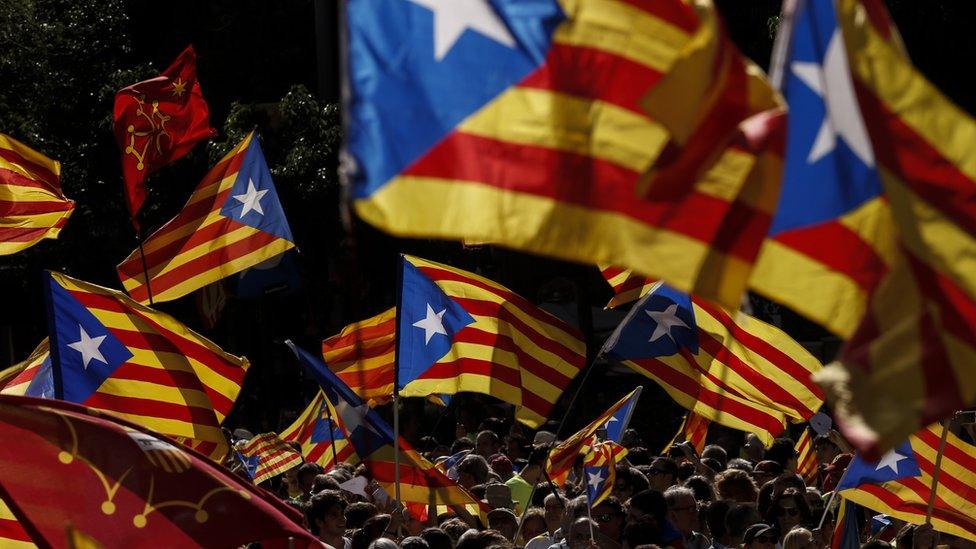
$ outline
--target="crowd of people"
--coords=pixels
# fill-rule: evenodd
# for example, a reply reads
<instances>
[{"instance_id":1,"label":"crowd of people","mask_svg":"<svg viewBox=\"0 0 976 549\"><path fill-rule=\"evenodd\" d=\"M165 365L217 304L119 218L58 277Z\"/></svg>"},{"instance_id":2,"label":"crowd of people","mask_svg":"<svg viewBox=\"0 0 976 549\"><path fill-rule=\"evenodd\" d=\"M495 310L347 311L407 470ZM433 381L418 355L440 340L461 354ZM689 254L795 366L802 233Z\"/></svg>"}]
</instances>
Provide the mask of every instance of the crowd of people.
<instances>
[{"instance_id":1,"label":"crowd of people","mask_svg":"<svg viewBox=\"0 0 976 549\"><path fill-rule=\"evenodd\" d=\"M674 444L661 456L643 447L639 433L628 429L622 441L629 454L616 466L612 494L590 509L580 460L565 487L554 485L545 470L547 456L557 441L553 433L539 430L530 442L517 433L502 430L502 421L488 420L473 434L461 430L449 448L427 437L427 457L483 503L485 512L471 512L463 507L401 505L371 480L365 466L342 463L327 471L313 463L305 463L272 480L268 487L303 513L308 527L326 546L341 549L496 549L522 547L527 549L636 548L671 547L678 549L816 549L831 546L837 504L830 496L852 458L849 444L834 430L813 439L818 466L815 478L807 482L798 474L794 440L778 437L766 448L754 434L744 434L735 456L718 444L706 445L700 454L687 442ZM952 547L971 548L973 543L935 532L930 526L911 526L889 517L872 522L873 511L858 508L864 519L857 539L863 548L880 549L893 546L932 549L951 540Z\"/></svg>"}]
</instances>

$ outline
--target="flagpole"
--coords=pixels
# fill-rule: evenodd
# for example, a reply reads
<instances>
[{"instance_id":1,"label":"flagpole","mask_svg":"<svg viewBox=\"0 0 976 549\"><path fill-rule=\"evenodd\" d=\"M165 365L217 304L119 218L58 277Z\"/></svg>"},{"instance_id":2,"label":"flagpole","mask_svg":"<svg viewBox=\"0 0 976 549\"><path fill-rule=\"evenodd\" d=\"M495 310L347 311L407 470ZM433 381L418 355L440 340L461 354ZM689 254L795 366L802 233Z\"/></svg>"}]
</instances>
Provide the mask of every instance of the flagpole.
<instances>
[{"instance_id":1,"label":"flagpole","mask_svg":"<svg viewBox=\"0 0 976 549\"><path fill-rule=\"evenodd\" d=\"M817 530L822 530L827 514L836 498L839 490L836 488L842 485L849 471L851 464L857 456L856 452L852 457L851 461L849 462L837 484L834 488L828 501L824 508L824 512L821 517Z\"/></svg>"},{"instance_id":2,"label":"flagpole","mask_svg":"<svg viewBox=\"0 0 976 549\"><path fill-rule=\"evenodd\" d=\"M401 504L400 471L399 418L399 351L400 341L399 316L403 311L402 302L403 264L405 260L403 254L399 254L397 266L396 307L396 314L394 356L394 367L393 396L392 400L394 424L394 469L395 497L398 509Z\"/></svg>"},{"instance_id":3,"label":"flagpole","mask_svg":"<svg viewBox=\"0 0 976 549\"><path fill-rule=\"evenodd\" d=\"M144 282L148 297L148 301L150 306L154 305L153 295L151 287L150 278L148 271L148 267L143 246L143 241L141 228L136 230L136 236L144 277Z\"/></svg>"},{"instance_id":4,"label":"flagpole","mask_svg":"<svg viewBox=\"0 0 976 549\"><path fill-rule=\"evenodd\" d=\"M942 428L942 432L939 449L935 461L930 495L928 500L925 523L930 526L935 502L937 495L937 490L941 468L941 464L947 440L948 430L948 420L941 421Z\"/></svg>"}]
</instances>

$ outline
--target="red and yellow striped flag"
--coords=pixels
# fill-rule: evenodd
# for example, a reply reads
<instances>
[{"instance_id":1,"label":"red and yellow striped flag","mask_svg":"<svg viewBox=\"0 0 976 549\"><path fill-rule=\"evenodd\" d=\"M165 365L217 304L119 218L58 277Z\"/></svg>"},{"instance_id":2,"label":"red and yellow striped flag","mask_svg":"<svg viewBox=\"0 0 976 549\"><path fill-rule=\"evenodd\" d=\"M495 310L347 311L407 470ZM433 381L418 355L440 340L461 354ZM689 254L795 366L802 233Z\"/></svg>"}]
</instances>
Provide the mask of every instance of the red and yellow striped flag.
<instances>
[{"instance_id":1,"label":"red and yellow striped flag","mask_svg":"<svg viewBox=\"0 0 976 549\"><path fill-rule=\"evenodd\" d=\"M172 300L280 254L294 247L293 239L257 139L253 131L214 166L197 187L180 213L144 241L142 249L135 249L117 268L122 284L133 299L142 303L148 302L150 289L154 301ZM149 286L145 281L144 261L149 274Z\"/></svg>"},{"instance_id":2,"label":"red and yellow striped flag","mask_svg":"<svg viewBox=\"0 0 976 549\"><path fill-rule=\"evenodd\" d=\"M315 397L294 422L280 433L279 437L286 442L298 442L301 446L301 452L306 461L320 465L328 472L339 462L357 464L360 460L353 447L337 424L329 421L329 417L338 417L334 409L329 414L324 407L329 405L324 393L320 390ZM335 449L333 454L333 444Z\"/></svg>"},{"instance_id":3,"label":"red and yellow striped flag","mask_svg":"<svg viewBox=\"0 0 976 549\"><path fill-rule=\"evenodd\" d=\"M797 474L801 475L808 485L817 485L816 481L818 477L818 464L815 450L813 446L813 439L810 427L805 427L799 439L795 445L795 449L797 457Z\"/></svg>"},{"instance_id":4,"label":"red and yellow striped flag","mask_svg":"<svg viewBox=\"0 0 976 549\"><path fill-rule=\"evenodd\" d=\"M255 484L259 484L271 478L303 463L302 455L291 446L284 441L275 433L263 433L255 436L237 451L244 457L249 469L253 468L252 479Z\"/></svg>"},{"instance_id":5,"label":"red and yellow striped flag","mask_svg":"<svg viewBox=\"0 0 976 549\"><path fill-rule=\"evenodd\" d=\"M24 396L33 396L53 398L54 394L44 394L47 385L53 383L50 372L50 366L49 343L46 337L25 360L0 372L0 394L10 394ZM45 366L48 370L45 377L51 382L39 378L35 384L38 374ZM54 390L52 385L49 389Z\"/></svg>"},{"instance_id":6,"label":"red and yellow striped flag","mask_svg":"<svg viewBox=\"0 0 976 549\"><path fill-rule=\"evenodd\" d=\"M74 202L63 195L60 184L60 164L0 132L0 255L9 255L27 248L46 238L56 238L74 209Z\"/></svg>"},{"instance_id":7,"label":"red and yellow striped flag","mask_svg":"<svg viewBox=\"0 0 976 549\"><path fill-rule=\"evenodd\" d=\"M705 446L710 421L700 415L693 412L687 412L680 427L673 438L663 450L661 455L666 455L667 451L675 444L682 441L690 442L700 456Z\"/></svg>"},{"instance_id":8,"label":"red and yellow striped flag","mask_svg":"<svg viewBox=\"0 0 976 549\"><path fill-rule=\"evenodd\" d=\"M10 509L2 499L0 499L0 547L7 549L26 549L36 547L29 536L20 523L15 517Z\"/></svg>"},{"instance_id":9,"label":"red and yellow striped flag","mask_svg":"<svg viewBox=\"0 0 976 549\"><path fill-rule=\"evenodd\" d=\"M976 121L948 100L910 62L881 3L873 1L841 0L837 6L838 25L842 32L858 103L876 160L892 222L887 231L888 269L870 292L864 319L850 337L837 367L826 369L821 379L834 398L836 416L845 436L870 458L878 457L915 431L976 402L976 262L976 207L972 198L976 182L976 160L970 148L976 140Z\"/></svg>"},{"instance_id":10,"label":"red and yellow striped flag","mask_svg":"<svg viewBox=\"0 0 976 549\"><path fill-rule=\"evenodd\" d=\"M322 351L324 360L331 370L358 395L365 400L380 404L392 398L393 391L396 317L396 311L395 307L368 319L348 325L338 334L322 341Z\"/></svg>"},{"instance_id":11,"label":"red and yellow striped flag","mask_svg":"<svg viewBox=\"0 0 976 549\"><path fill-rule=\"evenodd\" d=\"M191 439L205 444L197 447L217 459L228 449L220 425L233 406L240 391L248 364L247 359L231 355L168 315L141 305L119 292L77 280L59 273L49 273L48 287L51 297L52 351L53 365L60 370L62 381L59 394L64 400L115 413L163 434Z\"/></svg>"},{"instance_id":12,"label":"red and yellow striped flag","mask_svg":"<svg viewBox=\"0 0 976 549\"><path fill-rule=\"evenodd\" d=\"M612 441L600 441L590 447L583 460L584 472L586 479L588 500L591 509L596 506L610 495L614 489L616 464L628 454L628 449Z\"/></svg>"},{"instance_id":13,"label":"red and yellow striped flag","mask_svg":"<svg viewBox=\"0 0 976 549\"><path fill-rule=\"evenodd\" d=\"M441 358L402 388L400 394L404 396L423 396L458 393L463 391L487 394L516 406L516 419L534 428L545 422L552 408L565 389L585 365L585 345L578 331L500 284L466 271L412 256L403 259L473 318L471 322L452 335L450 348ZM423 319L423 310L404 314L419 314Z\"/></svg>"},{"instance_id":14,"label":"red and yellow striped flag","mask_svg":"<svg viewBox=\"0 0 976 549\"><path fill-rule=\"evenodd\" d=\"M925 522L928 502L931 491L935 462L941 442L942 426L936 423L910 437L911 446L921 470L920 476L877 484L863 484L856 488L842 491L841 495L849 501L916 525ZM931 520L935 530L976 541L976 448L949 432L940 467L936 497Z\"/></svg>"},{"instance_id":15,"label":"red and yellow striped flag","mask_svg":"<svg viewBox=\"0 0 976 549\"><path fill-rule=\"evenodd\" d=\"M605 308L614 308L638 300L651 290L657 280L637 274L629 269L606 265L600 267L601 273L613 290L614 295L608 303Z\"/></svg>"}]
</instances>

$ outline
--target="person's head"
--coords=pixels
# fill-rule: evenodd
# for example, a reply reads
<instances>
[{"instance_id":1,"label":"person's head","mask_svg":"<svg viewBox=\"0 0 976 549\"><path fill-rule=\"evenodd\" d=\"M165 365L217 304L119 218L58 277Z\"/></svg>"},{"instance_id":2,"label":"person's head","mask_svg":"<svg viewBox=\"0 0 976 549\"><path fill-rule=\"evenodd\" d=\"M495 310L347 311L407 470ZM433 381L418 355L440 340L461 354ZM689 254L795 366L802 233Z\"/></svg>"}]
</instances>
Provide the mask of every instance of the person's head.
<instances>
[{"instance_id":1,"label":"person's head","mask_svg":"<svg viewBox=\"0 0 976 549\"><path fill-rule=\"evenodd\" d=\"M570 532L574 522L581 517L585 517L587 513L588 503L587 496L581 495L567 502L567 506L562 515L560 522L560 526L563 536L568 540L570 536Z\"/></svg>"},{"instance_id":2,"label":"person's head","mask_svg":"<svg viewBox=\"0 0 976 549\"><path fill-rule=\"evenodd\" d=\"M514 475L513 465L510 459L503 454L496 454L490 457L489 464L491 469L503 482L509 480Z\"/></svg>"},{"instance_id":3,"label":"person's head","mask_svg":"<svg viewBox=\"0 0 976 549\"><path fill-rule=\"evenodd\" d=\"M315 476L312 484L311 493L316 494L326 489L333 490L341 490L339 483L332 476L324 474L320 474Z\"/></svg>"},{"instance_id":4,"label":"person's head","mask_svg":"<svg viewBox=\"0 0 976 549\"><path fill-rule=\"evenodd\" d=\"M417 510L413 511L406 507L400 510L402 522L401 523L403 528L408 536L418 536L424 528L424 523L422 520L423 517L415 516Z\"/></svg>"},{"instance_id":5,"label":"person's head","mask_svg":"<svg viewBox=\"0 0 976 549\"><path fill-rule=\"evenodd\" d=\"M620 540L626 515L623 505L614 496L609 496L591 509L591 517L598 523L600 532L605 536L616 542Z\"/></svg>"},{"instance_id":6,"label":"person's head","mask_svg":"<svg viewBox=\"0 0 976 549\"><path fill-rule=\"evenodd\" d=\"M457 483L468 490L477 485L483 484L488 480L489 472L488 464L485 458L479 455L469 454L462 459L458 464L456 468L458 475Z\"/></svg>"},{"instance_id":7,"label":"person's head","mask_svg":"<svg viewBox=\"0 0 976 549\"><path fill-rule=\"evenodd\" d=\"M551 493L544 498L543 507L544 516L548 533L554 533L560 526L560 522L563 515L565 503L563 497L556 493Z\"/></svg>"},{"instance_id":8,"label":"person's head","mask_svg":"<svg viewBox=\"0 0 976 549\"><path fill-rule=\"evenodd\" d=\"M624 432L621 438L621 445L629 449L635 447L642 446L643 444L642 438L636 429L628 428Z\"/></svg>"},{"instance_id":9,"label":"person's head","mask_svg":"<svg viewBox=\"0 0 976 549\"><path fill-rule=\"evenodd\" d=\"M322 540L340 538L344 535L346 528L346 521L345 516L346 502L340 491L324 490L311 497L306 508L306 516L310 530Z\"/></svg>"},{"instance_id":10,"label":"person's head","mask_svg":"<svg viewBox=\"0 0 976 549\"><path fill-rule=\"evenodd\" d=\"M668 517L672 523L681 534L687 538L696 528L698 524L698 506L693 493L690 489L684 487L674 486L665 490L664 495L668 508Z\"/></svg>"},{"instance_id":11,"label":"person's head","mask_svg":"<svg viewBox=\"0 0 976 549\"><path fill-rule=\"evenodd\" d=\"M852 460L852 454L839 454L832 462L823 469L823 483L822 488L824 492L832 491L838 484L844 472Z\"/></svg>"},{"instance_id":12,"label":"person's head","mask_svg":"<svg viewBox=\"0 0 976 549\"><path fill-rule=\"evenodd\" d=\"M726 465L726 470L734 469L743 471L750 474L753 470L753 464L749 461L745 459L741 458L734 458L730 459Z\"/></svg>"},{"instance_id":13,"label":"person's head","mask_svg":"<svg viewBox=\"0 0 976 549\"><path fill-rule=\"evenodd\" d=\"M796 458L795 441L785 437L780 437L775 439L767 450L764 455L764 460L770 460L776 462L782 467L784 471L790 471L792 472L796 470Z\"/></svg>"},{"instance_id":14,"label":"person's head","mask_svg":"<svg viewBox=\"0 0 976 549\"><path fill-rule=\"evenodd\" d=\"M502 534L506 539L510 541L514 540L518 527L518 520L515 515L511 510L503 508L498 508L491 511L487 514L488 524L489 528L496 530Z\"/></svg>"},{"instance_id":15,"label":"person's head","mask_svg":"<svg viewBox=\"0 0 976 549\"><path fill-rule=\"evenodd\" d=\"M728 546L728 534L726 526L726 519L729 509L734 503L726 500L719 500L711 503L708 508L705 516L705 520L710 536L715 542L720 542Z\"/></svg>"},{"instance_id":16,"label":"person's head","mask_svg":"<svg viewBox=\"0 0 976 549\"><path fill-rule=\"evenodd\" d=\"M745 442L743 448L746 459L753 463L757 463L763 459L765 448L758 436L753 433L748 433L745 438Z\"/></svg>"},{"instance_id":17,"label":"person's head","mask_svg":"<svg viewBox=\"0 0 976 549\"><path fill-rule=\"evenodd\" d=\"M470 528L466 522L459 518L451 518L445 521L441 525L441 529L448 534L452 541L452 545L456 545L460 539L461 536Z\"/></svg>"},{"instance_id":18,"label":"person's head","mask_svg":"<svg viewBox=\"0 0 976 549\"><path fill-rule=\"evenodd\" d=\"M488 505L493 508L497 508L514 509L514 503L511 496L511 489L508 485L497 483L491 483L485 486L485 500Z\"/></svg>"},{"instance_id":19,"label":"person's head","mask_svg":"<svg viewBox=\"0 0 976 549\"><path fill-rule=\"evenodd\" d=\"M453 549L454 543L450 536L442 529L437 527L431 527L424 529L419 536L427 542L429 549Z\"/></svg>"},{"instance_id":20,"label":"person's head","mask_svg":"<svg viewBox=\"0 0 976 549\"><path fill-rule=\"evenodd\" d=\"M471 440L467 438L457 438L451 445L449 451L450 455L454 455L460 452L465 451L473 451L475 446Z\"/></svg>"},{"instance_id":21,"label":"person's head","mask_svg":"<svg viewBox=\"0 0 976 549\"><path fill-rule=\"evenodd\" d=\"M345 510L346 526L349 529L357 529L362 527L368 519L378 514L378 509L373 503L367 502L355 502L347 506Z\"/></svg>"},{"instance_id":22,"label":"person's head","mask_svg":"<svg viewBox=\"0 0 976 549\"><path fill-rule=\"evenodd\" d=\"M660 526L651 516L643 516L634 521L629 521L624 528L621 541L622 549L634 549L637 547L652 544L661 544Z\"/></svg>"},{"instance_id":23,"label":"person's head","mask_svg":"<svg viewBox=\"0 0 976 549\"><path fill-rule=\"evenodd\" d=\"M784 469L780 464L775 461L769 460L765 460L756 464L753 470L752 475L757 485L762 485L783 473Z\"/></svg>"},{"instance_id":24,"label":"person's head","mask_svg":"<svg viewBox=\"0 0 976 549\"><path fill-rule=\"evenodd\" d=\"M718 474L715 479L715 485L719 498L734 501L740 503L755 503L758 495L758 489L755 483L748 473L739 469L728 469Z\"/></svg>"},{"instance_id":25,"label":"person's head","mask_svg":"<svg viewBox=\"0 0 976 549\"><path fill-rule=\"evenodd\" d=\"M389 528L392 518L390 514L379 514L368 519L360 530L360 532L364 532L368 541L371 541L381 537Z\"/></svg>"},{"instance_id":26,"label":"person's head","mask_svg":"<svg viewBox=\"0 0 976 549\"><path fill-rule=\"evenodd\" d=\"M737 503L731 505L726 515L726 519L725 524L729 539L728 545L731 547L738 546L742 541L747 528L754 524L759 523L761 519L757 510L755 504L745 503Z\"/></svg>"},{"instance_id":27,"label":"person's head","mask_svg":"<svg viewBox=\"0 0 976 549\"><path fill-rule=\"evenodd\" d=\"M537 536L548 533L548 524L543 510L539 508L531 508L526 511L524 515L521 536L523 540L527 541Z\"/></svg>"},{"instance_id":28,"label":"person's head","mask_svg":"<svg viewBox=\"0 0 976 549\"><path fill-rule=\"evenodd\" d=\"M296 480L300 493L307 493L311 492L316 476L322 473L322 468L317 464L307 462L298 467L296 475Z\"/></svg>"},{"instance_id":29,"label":"person's head","mask_svg":"<svg viewBox=\"0 0 976 549\"><path fill-rule=\"evenodd\" d=\"M410 536L403 539L400 543L400 549L430 549L429 545L422 537L416 536Z\"/></svg>"},{"instance_id":30,"label":"person's head","mask_svg":"<svg viewBox=\"0 0 976 549\"><path fill-rule=\"evenodd\" d=\"M569 549L589 549L591 540L591 531L596 532L599 526L587 517L581 517L572 522L569 532L566 538Z\"/></svg>"},{"instance_id":31,"label":"person's head","mask_svg":"<svg viewBox=\"0 0 976 549\"><path fill-rule=\"evenodd\" d=\"M773 549L778 540L778 534L773 526L761 523L755 524L747 528L743 536L743 549Z\"/></svg>"},{"instance_id":32,"label":"person's head","mask_svg":"<svg viewBox=\"0 0 976 549\"><path fill-rule=\"evenodd\" d=\"M678 465L673 459L664 457L658 457L652 461L650 469L649 487L662 493L677 482L678 472Z\"/></svg>"},{"instance_id":33,"label":"person's head","mask_svg":"<svg viewBox=\"0 0 976 549\"><path fill-rule=\"evenodd\" d=\"M832 440L828 434L822 434L815 437L813 442L813 446L816 455L817 463L824 466L831 463L836 457L842 453L841 448Z\"/></svg>"},{"instance_id":34,"label":"person's head","mask_svg":"<svg viewBox=\"0 0 976 549\"><path fill-rule=\"evenodd\" d=\"M390 539L381 537L374 540L369 545L368 549L397 549L397 543Z\"/></svg>"},{"instance_id":35,"label":"person's head","mask_svg":"<svg viewBox=\"0 0 976 549\"><path fill-rule=\"evenodd\" d=\"M455 549L477 549L500 548L510 548L514 546L498 531L491 529L480 531L472 529L462 535L457 544Z\"/></svg>"},{"instance_id":36,"label":"person's head","mask_svg":"<svg viewBox=\"0 0 976 549\"><path fill-rule=\"evenodd\" d=\"M803 494L811 514L812 521L819 522L821 516L825 509L825 505L820 492L817 488L811 487L807 487Z\"/></svg>"},{"instance_id":37,"label":"person's head","mask_svg":"<svg viewBox=\"0 0 976 549\"><path fill-rule=\"evenodd\" d=\"M498 453L501 449L501 441L498 435L494 431L484 430L479 432L475 441L475 453L480 456L486 459Z\"/></svg>"},{"instance_id":38,"label":"person's head","mask_svg":"<svg viewBox=\"0 0 976 549\"><path fill-rule=\"evenodd\" d=\"M650 486L647 478L637 469L624 464L618 464L615 469L615 479L612 494L621 501L626 501L634 494L649 488Z\"/></svg>"},{"instance_id":39,"label":"person's head","mask_svg":"<svg viewBox=\"0 0 976 549\"><path fill-rule=\"evenodd\" d=\"M721 471L726 467L728 460L727 452L724 448L716 444L709 444L704 447L700 457L704 460L709 458L717 461L719 467L716 471Z\"/></svg>"},{"instance_id":40,"label":"person's head","mask_svg":"<svg viewBox=\"0 0 976 549\"><path fill-rule=\"evenodd\" d=\"M803 493L793 488L788 488L773 498L766 517L767 523L776 527L782 533L788 532L794 527L809 523L810 515Z\"/></svg>"},{"instance_id":41,"label":"person's head","mask_svg":"<svg viewBox=\"0 0 976 549\"><path fill-rule=\"evenodd\" d=\"M715 494L711 484L704 476L696 475L690 477L682 484L693 491L697 502L710 502L715 500Z\"/></svg>"},{"instance_id":42,"label":"person's head","mask_svg":"<svg viewBox=\"0 0 976 549\"><path fill-rule=\"evenodd\" d=\"M654 520L658 527L661 527L666 519L668 512L668 505L662 493L651 489L637 493L627 502L628 506L628 522L634 522L644 517L649 517Z\"/></svg>"},{"instance_id":43,"label":"person's head","mask_svg":"<svg viewBox=\"0 0 976 549\"><path fill-rule=\"evenodd\" d=\"M650 451L643 447L635 447L629 449L626 458L629 463L634 466L637 467L645 465L650 465L653 459L653 457Z\"/></svg>"},{"instance_id":44,"label":"person's head","mask_svg":"<svg viewBox=\"0 0 976 549\"><path fill-rule=\"evenodd\" d=\"M817 549L817 545L814 540L812 532L805 528L800 527L793 529L786 534L783 540L783 549Z\"/></svg>"}]
</instances>

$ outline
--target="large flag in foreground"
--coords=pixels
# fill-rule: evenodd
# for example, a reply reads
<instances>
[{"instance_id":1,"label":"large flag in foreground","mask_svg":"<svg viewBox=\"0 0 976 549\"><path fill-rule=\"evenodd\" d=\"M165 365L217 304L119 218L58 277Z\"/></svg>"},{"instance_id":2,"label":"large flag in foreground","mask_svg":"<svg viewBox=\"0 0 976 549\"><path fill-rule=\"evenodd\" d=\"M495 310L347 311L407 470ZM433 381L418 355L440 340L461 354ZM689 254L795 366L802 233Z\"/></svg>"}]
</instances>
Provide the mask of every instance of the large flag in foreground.
<instances>
[{"instance_id":1,"label":"large flag in foreground","mask_svg":"<svg viewBox=\"0 0 976 549\"><path fill-rule=\"evenodd\" d=\"M767 285L764 293L807 312L812 309L817 320L836 318L825 324L849 340L839 359L841 367L825 369L821 378L832 394L838 423L849 440L874 458L924 426L976 402L976 268L970 258L976 255L976 210L972 208L976 176L976 160L969 151L976 138L976 122L948 100L911 65L882 4L875 1L843 0L834 2L804 2L795 16L792 60L786 80L808 96L820 96L822 118L792 118L792 122L813 125L796 146L807 150L796 160L811 174L793 180L788 167L783 195L775 228L828 227L805 242L804 253L771 259L773 269L783 269L778 289L792 283L800 294L780 296ZM791 112L816 113L812 110L791 106ZM830 171L817 171L822 162Z\"/></svg>"},{"instance_id":2,"label":"large flag in foreground","mask_svg":"<svg viewBox=\"0 0 976 549\"><path fill-rule=\"evenodd\" d=\"M715 305L661 284L632 307L628 314L604 345L603 353L657 382L683 407L709 420L732 428L755 433L767 444L785 429L785 421L799 422L808 420L823 404L823 393L810 379L810 375L821 368L820 363L798 343L778 329L742 313L731 313Z\"/></svg>"},{"instance_id":3,"label":"large flag in foreground","mask_svg":"<svg viewBox=\"0 0 976 549\"><path fill-rule=\"evenodd\" d=\"M398 315L398 383L402 396L427 396L437 394L453 394L464 391L488 394L516 406L516 419L532 427L543 424L563 391L585 365L585 345L578 331L499 284L469 272L410 256L402 256Z\"/></svg>"},{"instance_id":4,"label":"large flag in foreground","mask_svg":"<svg viewBox=\"0 0 976 549\"><path fill-rule=\"evenodd\" d=\"M288 506L192 451L178 446L139 425L70 403L13 396L0 396L0 472L0 494L32 537L53 547L65 547L65 527L82 524L88 534L124 547L240 546L253 541L285 542L292 537L300 547L320 546L301 524L301 517Z\"/></svg>"},{"instance_id":5,"label":"large flag in foreground","mask_svg":"<svg viewBox=\"0 0 976 549\"><path fill-rule=\"evenodd\" d=\"M941 441L942 425L935 424L911 436L909 443L900 445L884 455L880 461L870 464L860 460L853 461L847 475L857 477L837 488L845 499L909 523L918 524L924 523L933 480L934 466ZM976 541L976 448L949 432L940 467L935 501L931 521L935 530ZM857 488L843 489L851 484Z\"/></svg>"},{"instance_id":6,"label":"large flag in foreground","mask_svg":"<svg viewBox=\"0 0 976 549\"><path fill-rule=\"evenodd\" d=\"M322 342L322 352L324 360L331 370L363 399L377 403L383 403L392 398L395 373L394 368L396 325L396 308L393 307L371 318L350 324L342 329L340 333L327 339Z\"/></svg>"},{"instance_id":7,"label":"large flag in foreground","mask_svg":"<svg viewBox=\"0 0 976 549\"><path fill-rule=\"evenodd\" d=\"M122 167L127 205L130 216L137 227L136 217L146 197L145 180L149 174L187 154L198 142L216 134L209 124L209 111L197 79L195 50L190 45L157 77L128 86L116 93L113 113L115 138L122 154Z\"/></svg>"},{"instance_id":8,"label":"large flag in foreground","mask_svg":"<svg viewBox=\"0 0 976 549\"><path fill-rule=\"evenodd\" d=\"M230 275L254 266L294 247L293 238L256 136L252 132L214 166L199 184L182 210L172 219L146 239L141 250L136 248L117 268L123 285L133 299L144 303L149 301L151 289L153 301L173 300ZM149 285L146 284L142 252L149 275Z\"/></svg>"},{"instance_id":9,"label":"large flag in foreground","mask_svg":"<svg viewBox=\"0 0 976 549\"><path fill-rule=\"evenodd\" d=\"M395 467L394 434L387 423L317 358L287 341L304 367L319 383L327 401L332 404L335 414L334 418L368 470L370 476L389 494L395 494ZM400 437L399 476L401 501L409 503L470 506L478 507L478 501L472 495L415 451Z\"/></svg>"},{"instance_id":10,"label":"large flag in foreground","mask_svg":"<svg viewBox=\"0 0 976 549\"><path fill-rule=\"evenodd\" d=\"M7 255L23 250L46 238L56 238L73 211L74 202L63 195L60 183L60 163L47 157L6 135L0 133L0 255Z\"/></svg>"},{"instance_id":11,"label":"large flag in foreground","mask_svg":"<svg viewBox=\"0 0 976 549\"><path fill-rule=\"evenodd\" d=\"M469 3L386 0L381 3L353 0L347 4L347 119L344 169L357 213L370 223L398 235L459 239L493 243L570 260L626 266L731 306L737 304L771 217L779 183L778 172L765 173L742 145L730 146L740 121L774 106L768 86L722 35L714 8L704 0L695 3L710 20L703 22L690 4L679 0L608 3L602 0L541 0L527 10L518 2ZM637 183L660 156L671 162L695 157L690 179L679 179L680 189L665 198L641 197ZM647 95L675 65L682 71L659 98ZM658 124L648 112L680 110L682 115ZM702 77L693 97L682 82L695 73ZM765 149L761 139L746 139L746 145ZM746 134L761 135L764 122ZM708 106L721 105L714 118ZM749 177L756 171L772 177Z\"/></svg>"},{"instance_id":12,"label":"large flag in foreground","mask_svg":"<svg viewBox=\"0 0 976 549\"><path fill-rule=\"evenodd\" d=\"M46 275L51 348L55 395L61 399L118 414L130 420L167 435L193 439L212 445L206 452L218 456L227 448L220 426L239 394L248 365L248 360L225 353L218 346L187 328L170 316L139 304L119 292L77 280L51 271Z\"/></svg>"},{"instance_id":13,"label":"large flag in foreground","mask_svg":"<svg viewBox=\"0 0 976 549\"><path fill-rule=\"evenodd\" d=\"M280 433L281 440L288 442L297 442L301 447L301 452L307 462L316 463L329 472L339 462L354 464L359 462L358 456L336 420L337 415L334 409L328 410L329 404L323 391L319 390L315 397L294 422Z\"/></svg>"},{"instance_id":14,"label":"large flag in foreground","mask_svg":"<svg viewBox=\"0 0 976 549\"><path fill-rule=\"evenodd\" d=\"M643 388L638 387L619 400L585 427L554 447L549 454L546 465L546 470L552 481L560 485L565 486L577 458L588 454L593 445L597 442L596 436L600 430L606 430L605 440L615 442L620 441L632 415Z\"/></svg>"}]
</instances>

